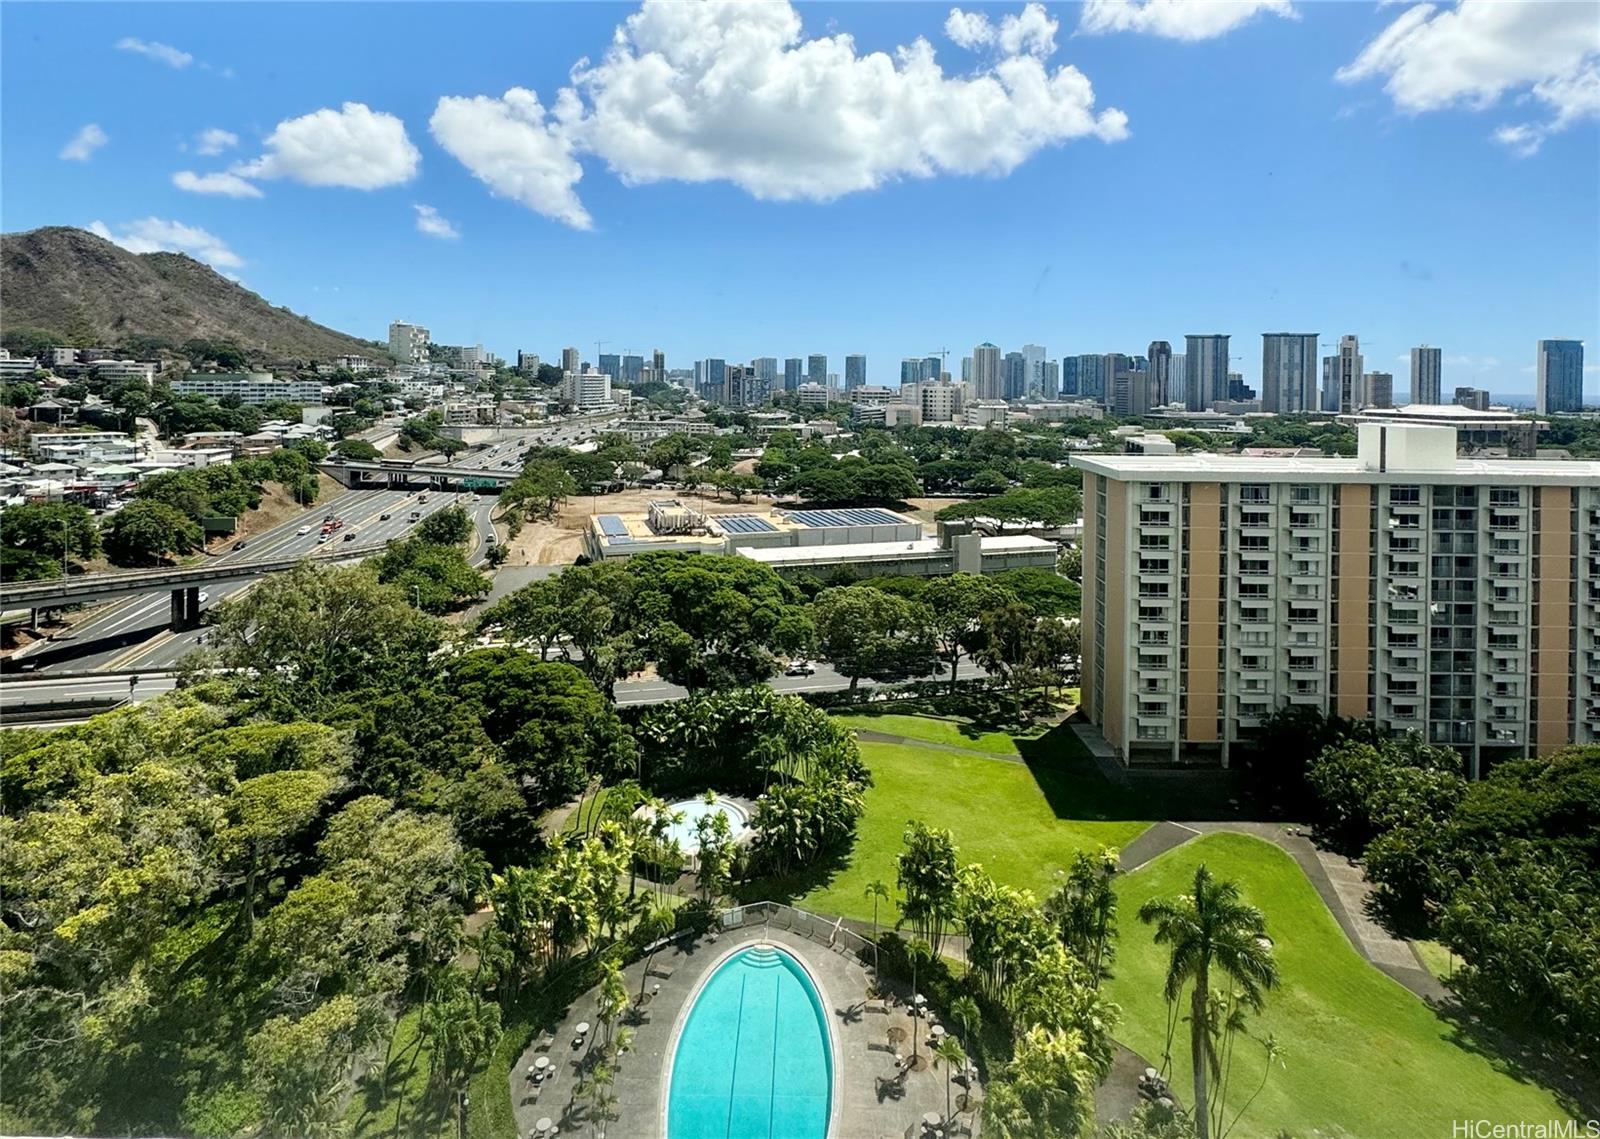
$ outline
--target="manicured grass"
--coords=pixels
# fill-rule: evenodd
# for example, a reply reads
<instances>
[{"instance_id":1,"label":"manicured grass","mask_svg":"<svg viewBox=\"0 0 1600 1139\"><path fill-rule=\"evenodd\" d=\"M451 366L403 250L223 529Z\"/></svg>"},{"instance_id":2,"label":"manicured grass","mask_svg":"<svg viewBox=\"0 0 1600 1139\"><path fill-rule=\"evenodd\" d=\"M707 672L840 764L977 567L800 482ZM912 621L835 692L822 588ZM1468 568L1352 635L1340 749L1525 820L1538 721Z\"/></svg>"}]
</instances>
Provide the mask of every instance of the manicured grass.
<instances>
[{"instance_id":1,"label":"manicured grass","mask_svg":"<svg viewBox=\"0 0 1600 1139\"><path fill-rule=\"evenodd\" d=\"M1249 1028L1258 1039L1275 1034L1284 1059L1233 1135L1273 1137L1282 1127L1299 1136L1356 1136L1371 1139L1450 1135L1452 1121L1482 1118L1505 1124L1567 1117L1552 1093L1514 1078L1484 1053L1458 1041L1458 1029L1357 954L1301 870L1288 855L1267 842L1244 835L1216 834L1191 841L1119 880L1119 952L1108 995L1124 1009L1117 1036L1159 1068L1168 1013L1161 993L1168 954L1135 915L1148 898L1187 893L1195 866L1204 861L1218 877L1237 879L1247 900L1264 911L1284 981ZM1239 1042L1229 1103L1242 1104L1261 1079L1264 1054L1258 1043ZM1191 1097L1186 1022L1179 1023L1174 1047L1173 1086L1186 1103Z\"/></svg>"},{"instance_id":2,"label":"manicured grass","mask_svg":"<svg viewBox=\"0 0 1600 1139\"><path fill-rule=\"evenodd\" d=\"M863 742L860 749L874 777L854 847L844 865L797 885L807 889L796 904L820 911L870 919L873 912L863 893L867 883L879 877L894 890L895 866L907 820L915 818L952 831L962 863L979 862L999 880L1047 895L1076 850L1123 846L1149 825L1123 793L1109 787L1068 731L1060 727L1040 739L1021 741L1027 764L974 750L967 754L910 745ZM879 908L879 920L895 920L893 903Z\"/></svg>"},{"instance_id":3,"label":"manicured grass","mask_svg":"<svg viewBox=\"0 0 1600 1139\"><path fill-rule=\"evenodd\" d=\"M1448 981L1460 962L1446 946L1436 941L1428 940L1419 940L1414 943L1417 953L1423 964L1438 980Z\"/></svg>"},{"instance_id":4,"label":"manicured grass","mask_svg":"<svg viewBox=\"0 0 1600 1139\"><path fill-rule=\"evenodd\" d=\"M866 730L924 741L961 747L993 754L1012 756L1018 755L1016 741L1006 732L981 730L965 719L889 713L839 715L834 717L838 723L855 730Z\"/></svg>"}]
</instances>

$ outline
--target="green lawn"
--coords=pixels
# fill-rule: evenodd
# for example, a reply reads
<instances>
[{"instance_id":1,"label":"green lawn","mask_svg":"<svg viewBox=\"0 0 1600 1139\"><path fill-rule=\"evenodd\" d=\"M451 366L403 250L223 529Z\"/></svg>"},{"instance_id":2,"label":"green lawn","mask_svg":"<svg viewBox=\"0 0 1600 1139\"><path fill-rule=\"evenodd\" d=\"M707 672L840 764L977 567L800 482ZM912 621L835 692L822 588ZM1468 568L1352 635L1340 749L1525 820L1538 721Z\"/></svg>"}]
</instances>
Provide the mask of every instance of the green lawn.
<instances>
[{"instance_id":1,"label":"green lawn","mask_svg":"<svg viewBox=\"0 0 1600 1139\"><path fill-rule=\"evenodd\" d=\"M868 919L872 910L863 895L866 883L880 877L893 888L904 826L912 817L952 830L962 862L978 862L1000 880L1047 894L1076 850L1124 845L1149 825L1126 795L1106 783L1066 728L1059 728L1038 739L1019 741L1028 764L975 750L967 754L910 745L863 742L860 749L874 776L855 846L843 867L818 873L812 881L798 884L799 906ZM906 720L913 731L946 732L946 722L896 716L895 721ZM894 919L893 905L880 908L880 918Z\"/></svg>"},{"instance_id":2,"label":"green lawn","mask_svg":"<svg viewBox=\"0 0 1600 1139\"><path fill-rule=\"evenodd\" d=\"M1018 754L1016 742L1009 734L997 731L984 731L973 726L970 722L959 718L888 713L840 715L834 717L838 723L855 730L865 730L930 742L961 747L993 754L1014 756Z\"/></svg>"},{"instance_id":3,"label":"green lawn","mask_svg":"<svg viewBox=\"0 0 1600 1139\"><path fill-rule=\"evenodd\" d=\"M1242 835L1218 834L1194 840L1121 879L1119 955L1109 995L1124 1009L1118 1037L1160 1067L1167 1011L1161 992L1167 956L1135 914L1146 899L1186 892L1196 865L1203 860L1217 876L1239 880L1247 900L1264 910L1283 976L1283 985L1269 996L1266 1012L1251 1023L1255 1035L1276 1034L1287 1067L1276 1070L1234 1135L1271 1137L1284 1127L1297 1136L1357 1136L1368 1139L1451 1135L1451 1121L1482 1118L1505 1123L1566 1118L1552 1093L1511 1077L1485 1054L1456 1042L1458 1030L1357 954L1300 869L1288 855L1265 841ZM1258 1045L1240 1042L1234 1078L1243 1094L1229 1100L1241 1104L1261 1078L1263 1053ZM1190 1094L1185 1025L1180 1024L1174 1051L1174 1085L1186 1102Z\"/></svg>"}]
</instances>

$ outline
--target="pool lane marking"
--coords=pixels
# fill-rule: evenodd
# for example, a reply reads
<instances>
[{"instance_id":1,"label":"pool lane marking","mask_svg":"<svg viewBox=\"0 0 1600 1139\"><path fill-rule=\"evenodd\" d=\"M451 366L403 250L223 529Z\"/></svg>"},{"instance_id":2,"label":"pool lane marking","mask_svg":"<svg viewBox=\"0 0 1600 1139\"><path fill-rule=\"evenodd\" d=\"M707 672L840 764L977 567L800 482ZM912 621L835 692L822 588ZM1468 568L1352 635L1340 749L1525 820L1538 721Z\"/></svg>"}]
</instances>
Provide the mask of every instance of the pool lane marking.
<instances>
[{"instance_id":1,"label":"pool lane marking","mask_svg":"<svg viewBox=\"0 0 1600 1139\"><path fill-rule=\"evenodd\" d=\"M739 1044L742 1037L743 1016L748 976L746 971L740 970L741 989L738 1015L736 1019L729 1084L727 1114L725 1126L725 1139L732 1139L733 1116L734 1112L737 1086L737 1075L739 1060Z\"/></svg>"}]
</instances>

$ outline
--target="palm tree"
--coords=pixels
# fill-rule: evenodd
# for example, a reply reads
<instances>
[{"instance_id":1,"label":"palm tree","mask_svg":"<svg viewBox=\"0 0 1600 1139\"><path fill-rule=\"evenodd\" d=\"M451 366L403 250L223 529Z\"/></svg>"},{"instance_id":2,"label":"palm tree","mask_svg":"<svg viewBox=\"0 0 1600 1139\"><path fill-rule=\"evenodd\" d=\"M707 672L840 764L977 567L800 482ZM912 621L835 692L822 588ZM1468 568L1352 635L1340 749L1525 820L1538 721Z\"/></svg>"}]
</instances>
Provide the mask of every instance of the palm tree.
<instances>
[{"instance_id":1,"label":"palm tree","mask_svg":"<svg viewBox=\"0 0 1600 1139\"><path fill-rule=\"evenodd\" d=\"M1204 863L1196 867L1191 894L1149 900L1138 911L1141 922L1155 925L1155 943L1171 946L1164 990L1167 1001L1177 1002L1186 984L1192 984L1190 1015L1191 1057L1193 1072L1193 1115L1199 1139L1209 1139L1208 1074L1217 1068L1218 1059L1210 1027L1213 1017L1211 971L1215 966L1249 1007L1260 1008L1265 990L1277 986L1280 977L1265 932L1265 918L1259 909L1242 901L1237 882L1215 879Z\"/></svg>"},{"instance_id":2,"label":"palm tree","mask_svg":"<svg viewBox=\"0 0 1600 1139\"><path fill-rule=\"evenodd\" d=\"M676 915L670 904L658 897L655 901L648 903L640 919L638 930L650 948L643 973L638 1001L642 1005L645 989L660 941L673 933L676 927Z\"/></svg>"},{"instance_id":3,"label":"palm tree","mask_svg":"<svg viewBox=\"0 0 1600 1139\"><path fill-rule=\"evenodd\" d=\"M875 878L865 886L865 897L871 899L873 907L873 926L874 970L878 969L878 914L880 901L888 901L890 897L889 887L881 879Z\"/></svg>"},{"instance_id":4,"label":"palm tree","mask_svg":"<svg viewBox=\"0 0 1600 1139\"><path fill-rule=\"evenodd\" d=\"M932 963L934 956L932 948L926 940L914 939L906 946L906 953L912 969L912 996L913 1046L912 1065L915 1066L918 1055L918 1026L921 1018L916 1005L916 997L918 992L917 981L919 965Z\"/></svg>"},{"instance_id":5,"label":"palm tree","mask_svg":"<svg viewBox=\"0 0 1600 1139\"><path fill-rule=\"evenodd\" d=\"M961 1071L967 1060L967 1055L958 1040L947 1034L933 1046L932 1050L936 1058L944 1061L948 1069L948 1075L945 1081L947 1100L946 1123L951 1119L951 1093L950 1086L956 1074Z\"/></svg>"},{"instance_id":6,"label":"palm tree","mask_svg":"<svg viewBox=\"0 0 1600 1139\"><path fill-rule=\"evenodd\" d=\"M968 1039L975 1039L977 1030L981 1023L981 1014L977 1003L971 996L963 995L954 999L950 1004L949 1013L950 1017L962 1026L963 1031Z\"/></svg>"}]
</instances>

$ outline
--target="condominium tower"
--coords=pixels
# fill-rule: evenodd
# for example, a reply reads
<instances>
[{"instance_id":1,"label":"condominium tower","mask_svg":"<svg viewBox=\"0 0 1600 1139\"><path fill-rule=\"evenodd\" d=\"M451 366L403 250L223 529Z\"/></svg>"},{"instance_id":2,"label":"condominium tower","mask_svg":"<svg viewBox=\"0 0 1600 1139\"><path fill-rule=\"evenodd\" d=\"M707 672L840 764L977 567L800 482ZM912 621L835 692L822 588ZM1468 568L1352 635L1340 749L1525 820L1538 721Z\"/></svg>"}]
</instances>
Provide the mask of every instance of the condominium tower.
<instances>
[{"instance_id":1,"label":"condominium tower","mask_svg":"<svg viewBox=\"0 0 1600 1139\"><path fill-rule=\"evenodd\" d=\"M1540 340L1537 345L1536 373L1537 381L1537 396L1536 409L1538 413L1573 412L1581 411L1583 406L1583 342L1576 340Z\"/></svg>"},{"instance_id":2,"label":"condominium tower","mask_svg":"<svg viewBox=\"0 0 1600 1139\"><path fill-rule=\"evenodd\" d=\"M1172 373L1173 353L1168 341L1152 341L1147 348L1147 355L1149 362L1149 401L1152 406L1164 406L1173 398Z\"/></svg>"},{"instance_id":3,"label":"condominium tower","mask_svg":"<svg viewBox=\"0 0 1600 1139\"><path fill-rule=\"evenodd\" d=\"M1083 706L1125 763L1229 762L1231 751L1274 710L1290 704L1374 722L1384 732L1420 731L1429 741L1458 748L1473 775L1504 759L1547 753L1570 742L1600 742L1600 462L1460 459L1452 427L1363 424L1356 458L1278 459L1230 455L1074 455L1070 461L1084 471Z\"/></svg>"},{"instance_id":4,"label":"condominium tower","mask_svg":"<svg viewBox=\"0 0 1600 1139\"><path fill-rule=\"evenodd\" d=\"M973 349L970 381L973 398L977 400L995 400L1003 398L1003 386L1001 364L1002 359L1001 350L994 344L986 342Z\"/></svg>"},{"instance_id":5,"label":"condominium tower","mask_svg":"<svg viewBox=\"0 0 1600 1139\"><path fill-rule=\"evenodd\" d=\"M1191 411L1209 410L1214 402L1225 399L1229 366L1229 336L1225 334L1186 335L1186 406Z\"/></svg>"},{"instance_id":6,"label":"condominium tower","mask_svg":"<svg viewBox=\"0 0 1600 1139\"><path fill-rule=\"evenodd\" d=\"M845 387L847 391L851 391L866 384L866 356L861 354L846 355L845 362Z\"/></svg>"},{"instance_id":7,"label":"condominium tower","mask_svg":"<svg viewBox=\"0 0 1600 1139\"><path fill-rule=\"evenodd\" d=\"M824 354L810 354L807 359L807 381L828 388L828 357Z\"/></svg>"},{"instance_id":8,"label":"condominium tower","mask_svg":"<svg viewBox=\"0 0 1600 1139\"><path fill-rule=\"evenodd\" d=\"M1410 349L1410 377L1409 402L1413 404L1438 405L1442 402L1442 351L1438 348L1424 345Z\"/></svg>"},{"instance_id":9,"label":"condominium tower","mask_svg":"<svg viewBox=\"0 0 1600 1139\"><path fill-rule=\"evenodd\" d=\"M1352 334L1340 338L1338 354L1323 359L1324 409L1346 414L1360 410L1363 405L1363 358L1360 351L1358 338Z\"/></svg>"},{"instance_id":10,"label":"condominium tower","mask_svg":"<svg viewBox=\"0 0 1600 1139\"><path fill-rule=\"evenodd\" d=\"M397 320L390 323L388 340L390 353L400 364L418 364L426 362L428 358L429 331L425 328Z\"/></svg>"},{"instance_id":11,"label":"condominium tower","mask_svg":"<svg viewBox=\"0 0 1600 1139\"><path fill-rule=\"evenodd\" d=\"M1263 339L1262 390L1262 411L1283 414L1317 412L1318 333L1265 333Z\"/></svg>"}]
</instances>

